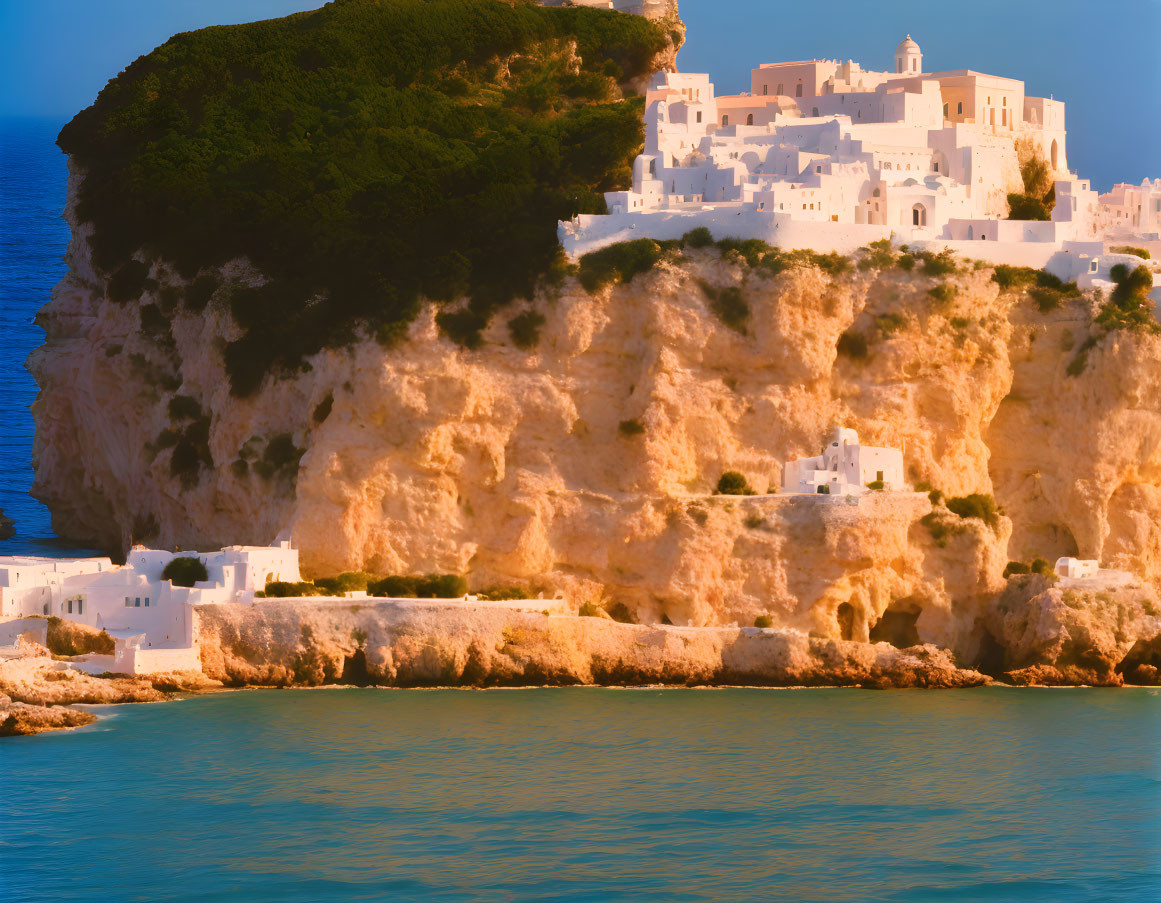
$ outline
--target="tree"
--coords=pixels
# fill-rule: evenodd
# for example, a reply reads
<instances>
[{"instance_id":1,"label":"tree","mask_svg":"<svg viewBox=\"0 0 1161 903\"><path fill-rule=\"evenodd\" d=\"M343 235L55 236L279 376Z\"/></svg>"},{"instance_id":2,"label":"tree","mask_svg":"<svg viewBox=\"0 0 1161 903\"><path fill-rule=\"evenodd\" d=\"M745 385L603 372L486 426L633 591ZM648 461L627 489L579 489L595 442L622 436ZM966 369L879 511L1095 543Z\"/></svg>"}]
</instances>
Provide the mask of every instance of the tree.
<instances>
[{"instance_id":1,"label":"tree","mask_svg":"<svg viewBox=\"0 0 1161 903\"><path fill-rule=\"evenodd\" d=\"M199 558L187 556L180 556L174 558L167 564L162 573L162 578L171 582L174 586L185 587L193 587L196 583L208 580L208 573L205 565Z\"/></svg>"}]
</instances>

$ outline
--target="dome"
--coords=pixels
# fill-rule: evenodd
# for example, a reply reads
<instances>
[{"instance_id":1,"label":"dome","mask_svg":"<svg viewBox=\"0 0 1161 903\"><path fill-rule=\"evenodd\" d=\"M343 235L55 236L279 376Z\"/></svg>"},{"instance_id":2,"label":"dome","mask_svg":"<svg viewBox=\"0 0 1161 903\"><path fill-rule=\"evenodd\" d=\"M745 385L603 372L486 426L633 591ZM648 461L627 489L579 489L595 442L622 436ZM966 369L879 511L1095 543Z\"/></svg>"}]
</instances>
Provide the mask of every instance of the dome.
<instances>
[{"instance_id":1,"label":"dome","mask_svg":"<svg viewBox=\"0 0 1161 903\"><path fill-rule=\"evenodd\" d=\"M905 38L898 46L896 50L896 54L899 55L909 52L920 52L919 46L911 37L908 33Z\"/></svg>"}]
</instances>

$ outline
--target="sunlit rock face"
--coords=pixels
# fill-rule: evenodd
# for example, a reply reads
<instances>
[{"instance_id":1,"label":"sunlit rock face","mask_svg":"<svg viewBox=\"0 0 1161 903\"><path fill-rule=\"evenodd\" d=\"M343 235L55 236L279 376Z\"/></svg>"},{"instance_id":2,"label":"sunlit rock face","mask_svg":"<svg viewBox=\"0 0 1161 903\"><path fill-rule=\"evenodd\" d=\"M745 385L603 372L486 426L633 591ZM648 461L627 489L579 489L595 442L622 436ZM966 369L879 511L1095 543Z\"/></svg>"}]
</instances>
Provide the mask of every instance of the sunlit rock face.
<instances>
[{"instance_id":1,"label":"sunlit rock face","mask_svg":"<svg viewBox=\"0 0 1161 903\"><path fill-rule=\"evenodd\" d=\"M962 265L953 275L853 267L836 275L805 265L770 274L714 247L686 251L629 281L588 294L575 279L495 315L478 350L465 350L440 334L430 305L393 348L365 338L313 356L303 373L272 375L252 397L234 398L224 373L223 348L239 334L228 309L229 287L261 279L244 260L229 265L205 310L195 314L166 300L181 281L166 265L153 264L151 285L139 300L114 304L88 262L87 228L75 222L67 275L39 317L48 339L28 360L38 381L35 494L49 505L59 534L123 551L132 540L185 548L268 542L289 528L310 576L359 569L383 573L463 572L474 589L507 585L625 608L643 623L749 626L758 616L823 639L936 643L972 660L988 641L983 606L1003 591L1005 562L1075 553L1154 581L1161 572L1161 339L1115 332L1084 351L1096 301L1083 297L1043 314L1025 292L1002 292L987 269ZM738 470L759 494L778 487L784 460L818 454L835 424L854 427L865 444L902 449L909 483L927 483L949 496L993 493L1003 512L992 526L933 507L925 492L869 493L857 501L800 496L714 497L720 474ZM528 308L545 317L533 348L517 348L507 322ZM732 287L744 301L744 315L725 325L711 300Z\"/></svg>"}]
</instances>

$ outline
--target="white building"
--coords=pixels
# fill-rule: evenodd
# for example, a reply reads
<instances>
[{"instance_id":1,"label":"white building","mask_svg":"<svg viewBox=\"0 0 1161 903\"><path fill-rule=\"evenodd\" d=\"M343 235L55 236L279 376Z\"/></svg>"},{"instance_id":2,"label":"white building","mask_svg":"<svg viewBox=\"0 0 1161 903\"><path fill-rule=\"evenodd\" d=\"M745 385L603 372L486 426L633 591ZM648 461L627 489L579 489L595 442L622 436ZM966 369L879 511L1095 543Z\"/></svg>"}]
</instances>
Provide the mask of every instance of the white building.
<instances>
[{"instance_id":1,"label":"white building","mask_svg":"<svg viewBox=\"0 0 1161 903\"><path fill-rule=\"evenodd\" d=\"M271 581L300 581L297 552L286 539L270 547L231 546L214 553L169 552L134 546L123 566L114 566L108 558L58 559L0 558L0 613L5 619L50 614L108 631L115 641L116 653L107 670L125 673L200 669L194 611L198 604L248 602ZM178 557L198 557L206 567L207 579L187 588L174 585L162 576L167 565Z\"/></svg>"},{"instance_id":2,"label":"white building","mask_svg":"<svg viewBox=\"0 0 1161 903\"><path fill-rule=\"evenodd\" d=\"M884 489L900 490L905 488L902 452L896 449L860 445L857 431L840 427L835 429L830 443L820 456L790 461L783 466L782 492L828 493L832 495L856 495L866 492L870 483L882 483Z\"/></svg>"},{"instance_id":3,"label":"white building","mask_svg":"<svg viewBox=\"0 0 1161 903\"><path fill-rule=\"evenodd\" d=\"M1138 187L1122 186L1099 198L1088 182L1068 170L1064 103L1026 95L1023 81L967 70L924 73L921 48L909 36L894 51L894 72L865 71L858 63L821 60L765 64L751 71L751 91L743 95L717 96L708 75L658 72L646 96L644 152L635 161L631 188L606 194L609 215L584 215L560 226L561 243L573 258L612 242L642 237L677 238L694 227L706 226L717 236L757 237L782 247L847 252L888 236L921 248L930 242L995 262L1043 265L1053 254L1081 242L1073 251L1097 252L1106 220L1143 233L1157 232L1161 180ZM1048 164L1058 198L1050 221L1008 221L1008 193L1023 193L1018 146L1034 149Z\"/></svg>"},{"instance_id":4,"label":"white building","mask_svg":"<svg viewBox=\"0 0 1161 903\"><path fill-rule=\"evenodd\" d=\"M1074 578L1086 578L1097 577L1099 570L1099 562L1095 560L1084 560L1071 557L1061 557L1055 562L1054 571L1059 577Z\"/></svg>"}]
</instances>

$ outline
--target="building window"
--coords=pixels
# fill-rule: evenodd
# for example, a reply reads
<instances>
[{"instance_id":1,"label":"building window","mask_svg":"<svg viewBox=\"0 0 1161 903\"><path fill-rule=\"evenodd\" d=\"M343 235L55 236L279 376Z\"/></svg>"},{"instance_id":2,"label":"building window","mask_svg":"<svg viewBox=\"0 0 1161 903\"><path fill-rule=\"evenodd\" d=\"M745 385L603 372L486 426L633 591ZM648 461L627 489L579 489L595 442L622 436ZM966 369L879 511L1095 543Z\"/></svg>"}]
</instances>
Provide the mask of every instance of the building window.
<instances>
[{"instance_id":1,"label":"building window","mask_svg":"<svg viewBox=\"0 0 1161 903\"><path fill-rule=\"evenodd\" d=\"M816 173L821 173L821 165L817 165L819 166L816 166Z\"/></svg>"},{"instance_id":2,"label":"building window","mask_svg":"<svg viewBox=\"0 0 1161 903\"><path fill-rule=\"evenodd\" d=\"M1005 108L1007 105L1007 99L1005 96L1002 100L1002 104Z\"/></svg>"},{"instance_id":3,"label":"building window","mask_svg":"<svg viewBox=\"0 0 1161 903\"><path fill-rule=\"evenodd\" d=\"M1096 273L1098 270L1098 259L1093 259L1090 261L1089 272L1092 273Z\"/></svg>"},{"instance_id":4,"label":"building window","mask_svg":"<svg viewBox=\"0 0 1161 903\"><path fill-rule=\"evenodd\" d=\"M132 605L132 601L130 597L125 597L124 604L125 602L125 607L131 607Z\"/></svg>"},{"instance_id":5,"label":"building window","mask_svg":"<svg viewBox=\"0 0 1161 903\"><path fill-rule=\"evenodd\" d=\"M818 117L819 115L819 108L816 106L812 108L812 116L814 117Z\"/></svg>"},{"instance_id":6,"label":"building window","mask_svg":"<svg viewBox=\"0 0 1161 903\"><path fill-rule=\"evenodd\" d=\"M729 118L728 115L723 115L722 118L722 126L728 126L729 122Z\"/></svg>"},{"instance_id":7,"label":"building window","mask_svg":"<svg viewBox=\"0 0 1161 903\"><path fill-rule=\"evenodd\" d=\"M67 604L67 613L72 615L73 605L72 600L68 600L66 604Z\"/></svg>"},{"instance_id":8,"label":"building window","mask_svg":"<svg viewBox=\"0 0 1161 903\"><path fill-rule=\"evenodd\" d=\"M803 97L803 86L800 80L796 85L796 92L795 97Z\"/></svg>"},{"instance_id":9,"label":"building window","mask_svg":"<svg viewBox=\"0 0 1161 903\"><path fill-rule=\"evenodd\" d=\"M135 597L134 603L134 607L141 607L141 601L140 597Z\"/></svg>"},{"instance_id":10,"label":"building window","mask_svg":"<svg viewBox=\"0 0 1161 903\"><path fill-rule=\"evenodd\" d=\"M150 605L150 601L149 597L145 597L144 602L144 607L149 607Z\"/></svg>"},{"instance_id":11,"label":"building window","mask_svg":"<svg viewBox=\"0 0 1161 903\"><path fill-rule=\"evenodd\" d=\"M958 114L962 115L963 111L963 105L962 101L958 102L957 109L957 114Z\"/></svg>"},{"instance_id":12,"label":"building window","mask_svg":"<svg viewBox=\"0 0 1161 903\"><path fill-rule=\"evenodd\" d=\"M945 103L943 106L943 115L945 119L949 117L949 104Z\"/></svg>"},{"instance_id":13,"label":"building window","mask_svg":"<svg viewBox=\"0 0 1161 903\"><path fill-rule=\"evenodd\" d=\"M763 86L763 95L768 95L768 89L769 85L765 84Z\"/></svg>"},{"instance_id":14,"label":"building window","mask_svg":"<svg viewBox=\"0 0 1161 903\"><path fill-rule=\"evenodd\" d=\"M703 112L699 111L696 114L696 122L701 124L702 120L702 113Z\"/></svg>"},{"instance_id":15,"label":"building window","mask_svg":"<svg viewBox=\"0 0 1161 903\"><path fill-rule=\"evenodd\" d=\"M754 123L754 117L752 113L747 115L747 125L752 126Z\"/></svg>"},{"instance_id":16,"label":"building window","mask_svg":"<svg viewBox=\"0 0 1161 903\"><path fill-rule=\"evenodd\" d=\"M777 87L777 95L785 95L784 87L784 83L779 83Z\"/></svg>"}]
</instances>

